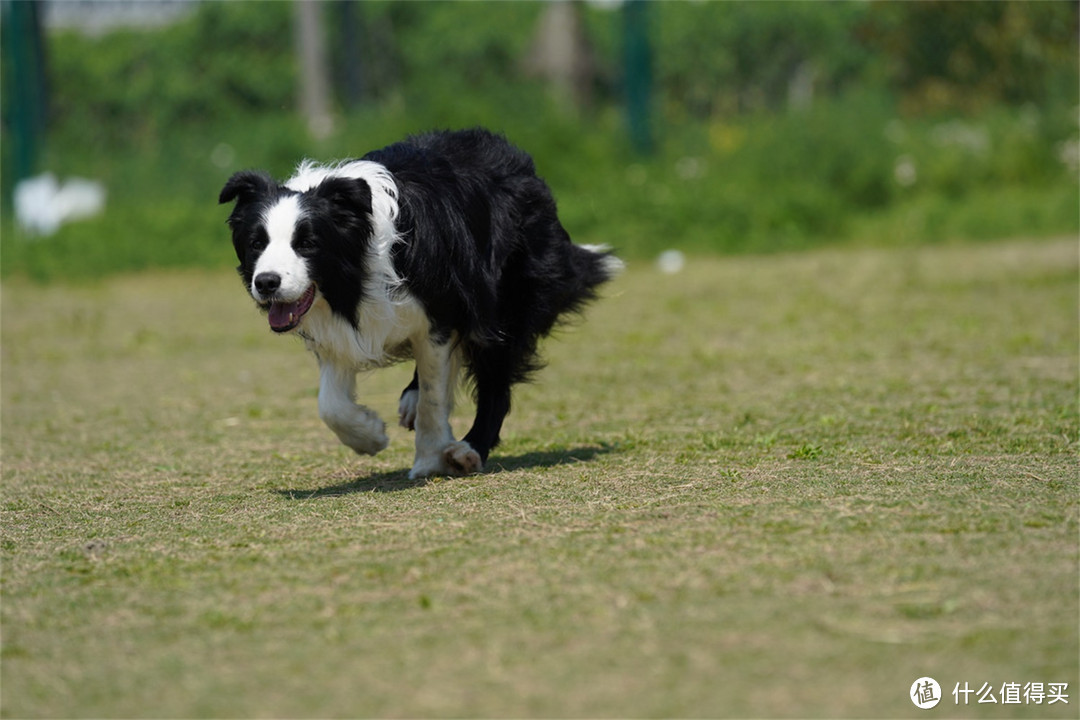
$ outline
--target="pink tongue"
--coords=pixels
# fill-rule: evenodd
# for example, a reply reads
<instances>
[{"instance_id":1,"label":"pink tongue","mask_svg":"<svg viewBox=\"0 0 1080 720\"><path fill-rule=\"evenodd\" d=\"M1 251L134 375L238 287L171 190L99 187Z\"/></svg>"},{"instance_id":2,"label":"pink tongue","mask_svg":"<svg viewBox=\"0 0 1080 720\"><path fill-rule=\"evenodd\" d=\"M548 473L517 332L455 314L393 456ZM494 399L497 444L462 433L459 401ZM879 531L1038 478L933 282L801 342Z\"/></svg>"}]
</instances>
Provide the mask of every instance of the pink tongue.
<instances>
[{"instance_id":1,"label":"pink tongue","mask_svg":"<svg viewBox=\"0 0 1080 720\"><path fill-rule=\"evenodd\" d=\"M299 309L301 301L290 303L286 303L276 302L271 304L268 317L271 328L278 329L288 328L298 320L300 314Z\"/></svg>"}]
</instances>

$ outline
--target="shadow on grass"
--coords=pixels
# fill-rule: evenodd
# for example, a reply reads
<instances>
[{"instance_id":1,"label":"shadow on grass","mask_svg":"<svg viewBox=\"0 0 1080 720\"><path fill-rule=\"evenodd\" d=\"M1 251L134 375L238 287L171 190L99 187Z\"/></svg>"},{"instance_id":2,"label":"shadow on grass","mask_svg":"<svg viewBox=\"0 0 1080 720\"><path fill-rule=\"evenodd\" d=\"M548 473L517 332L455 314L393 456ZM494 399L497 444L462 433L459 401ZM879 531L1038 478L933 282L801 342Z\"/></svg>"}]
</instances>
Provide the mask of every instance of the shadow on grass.
<instances>
[{"instance_id":1,"label":"shadow on grass","mask_svg":"<svg viewBox=\"0 0 1080 720\"><path fill-rule=\"evenodd\" d=\"M291 500L307 500L366 492L396 492L425 486L431 478L409 479L407 470L371 474L335 485L309 490L293 489L275 490L280 495ZM537 467L549 467L590 461L599 456L612 452L616 448L608 443L595 446L585 446L569 449L530 452L514 456L493 456L489 458L488 467L483 474L493 474Z\"/></svg>"}]
</instances>

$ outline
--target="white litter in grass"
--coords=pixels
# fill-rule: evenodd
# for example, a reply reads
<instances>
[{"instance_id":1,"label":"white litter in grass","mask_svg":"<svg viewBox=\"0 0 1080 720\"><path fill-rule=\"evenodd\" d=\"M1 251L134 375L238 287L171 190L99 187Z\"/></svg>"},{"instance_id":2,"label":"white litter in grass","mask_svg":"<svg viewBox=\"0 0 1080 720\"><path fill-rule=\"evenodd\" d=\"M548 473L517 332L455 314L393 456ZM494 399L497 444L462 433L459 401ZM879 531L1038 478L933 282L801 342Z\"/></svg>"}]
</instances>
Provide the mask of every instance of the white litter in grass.
<instances>
[{"instance_id":1,"label":"white litter in grass","mask_svg":"<svg viewBox=\"0 0 1080 720\"><path fill-rule=\"evenodd\" d=\"M677 274L682 270L685 264L685 256L681 251L672 249L662 252L658 257L656 262L658 270L665 274Z\"/></svg>"},{"instance_id":2,"label":"white litter in grass","mask_svg":"<svg viewBox=\"0 0 1080 720\"><path fill-rule=\"evenodd\" d=\"M51 172L18 182L14 191L14 209L18 225L29 233L44 236L53 235L64 222L91 217L100 213L105 206L106 192L103 183L83 178L70 178L61 184Z\"/></svg>"}]
</instances>

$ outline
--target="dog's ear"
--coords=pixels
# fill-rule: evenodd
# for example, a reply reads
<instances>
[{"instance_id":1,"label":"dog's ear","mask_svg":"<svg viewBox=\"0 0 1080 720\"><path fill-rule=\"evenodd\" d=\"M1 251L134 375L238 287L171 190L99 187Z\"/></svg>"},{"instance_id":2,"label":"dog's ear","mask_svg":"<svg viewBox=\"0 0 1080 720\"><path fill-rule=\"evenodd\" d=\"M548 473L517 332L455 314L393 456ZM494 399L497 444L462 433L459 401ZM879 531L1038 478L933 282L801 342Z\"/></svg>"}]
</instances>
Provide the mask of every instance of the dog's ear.
<instances>
[{"instance_id":1,"label":"dog's ear","mask_svg":"<svg viewBox=\"0 0 1080 720\"><path fill-rule=\"evenodd\" d=\"M372 213L372 196L370 186L362 179L339 177L334 177L326 180L313 189L314 196L328 202L335 216L352 214L364 218Z\"/></svg>"},{"instance_id":2,"label":"dog's ear","mask_svg":"<svg viewBox=\"0 0 1080 720\"><path fill-rule=\"evenodd\" d=\"M270 176L263 172L249 171L242 171L234 174L226 183L219 196L219 204L227 203L237 199L244 202L268 193L276 184Z\"/></svg>"}]
</instances>

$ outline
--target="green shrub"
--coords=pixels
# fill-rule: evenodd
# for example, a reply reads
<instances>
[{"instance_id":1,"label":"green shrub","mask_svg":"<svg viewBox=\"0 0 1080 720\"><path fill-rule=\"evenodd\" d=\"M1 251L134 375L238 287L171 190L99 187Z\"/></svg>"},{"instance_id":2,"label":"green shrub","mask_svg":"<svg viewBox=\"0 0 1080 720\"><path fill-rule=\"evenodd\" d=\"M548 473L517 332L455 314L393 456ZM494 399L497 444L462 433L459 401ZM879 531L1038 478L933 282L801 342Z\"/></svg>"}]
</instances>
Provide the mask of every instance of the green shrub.
<instances>
[{"instance_id":1,"label":"green shrub","mask_svg":"<svg viewBox=\"0 0 1080 720\"><path fill-rule=\"evenodd\" d=\"M290 3L205 3L187 20L167 29L86 38L69 32L49 37L55 117L43 166L61 176L78 175L102 179L109 191L107 210L101 217L65 226L54 238L24 238L5 211L1 221L0 272L41 277L82 277L160 266L231 266L234 261L216 194L229 175L240 168L259 167L285 178L303 156L323 160L354 157L425 128L485 125L502 132L534 155L539 172L553 187L564 223L576 242L610 243L628 258L649 258L669 247L696 253L770 252L838 242L902 243L1078 232L1076 88L1065 88L1043 103L928 116L905 115L864 44L843 51L814 37L839 39L870 16L852 5L832 15L812 6L662 4L650 6L657 56L654 128L660 141L653 156L639 157L630 148L617 95L620 15L590 8L585 15L602 70L596 106L575 115L557 107L538 83L521 79L518 63L543 6L531 4L361 3L366 103L339 115L334 134L315 142L293 110L295 81ZM788 41L819 66L823 80L810 107L786 108L781 80L798 57L774 58L758 69L746 61L751 48L783 47ZM744 101L758 85L769 90L762 102ZM331 53L341 55L341 36L331 35ZM713 47L695 67L695 47Z\"/></svg>"}]
</instances>

